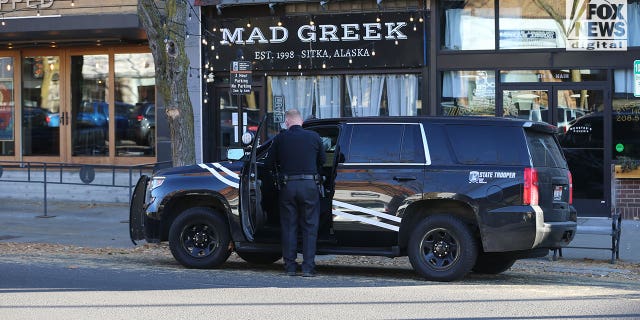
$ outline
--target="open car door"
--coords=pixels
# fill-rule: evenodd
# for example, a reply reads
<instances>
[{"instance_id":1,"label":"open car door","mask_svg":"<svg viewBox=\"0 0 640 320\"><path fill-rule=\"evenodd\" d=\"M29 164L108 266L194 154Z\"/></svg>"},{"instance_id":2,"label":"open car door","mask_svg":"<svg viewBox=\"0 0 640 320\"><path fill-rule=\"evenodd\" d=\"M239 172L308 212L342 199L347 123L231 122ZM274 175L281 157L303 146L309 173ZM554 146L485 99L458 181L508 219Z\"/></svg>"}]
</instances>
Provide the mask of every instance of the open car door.
<instances>
[{"instance_id":1,"label":"open car door","mask_svg":"<svg viewBox=\"0 0 640 320\"><path fill-rule=\"evenodd\" d=\"M258 175L257 156L256 156L261 134L265 127L266 115L260 123L253 139L247 148L249 153L245 158L246 163L244 164L240 181L240 211L242 228L246 238L250 241L254 241L254 236L257 230L264 225L267 220L266 214L262 209L261 181Z\"/></svg>"}]
</instances>

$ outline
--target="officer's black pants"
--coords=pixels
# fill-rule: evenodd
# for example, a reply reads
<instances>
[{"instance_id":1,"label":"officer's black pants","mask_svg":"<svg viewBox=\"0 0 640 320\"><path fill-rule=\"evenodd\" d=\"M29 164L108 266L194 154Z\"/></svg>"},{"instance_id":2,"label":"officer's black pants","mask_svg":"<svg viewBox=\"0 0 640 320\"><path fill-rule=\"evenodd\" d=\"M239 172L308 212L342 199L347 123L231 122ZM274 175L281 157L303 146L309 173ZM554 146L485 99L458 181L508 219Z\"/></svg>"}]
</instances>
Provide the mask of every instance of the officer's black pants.
<instances>
[{"instance_id":1,"label":"officer's black pants","mask_svg":"<svg viewBox=\"0 0 640 320\"><path fill-rule=\"evenodd\" d=\"M315 272L315 261L316 245L319 221L319 213L320 209L319 200L319 192L316 184L314 180L292 180L283 185L279 193L281 225L282 229L282 248L285 271L296 271L297 241L298 225L302 231L302 249L303 255L302 272Z\"/></svg>"}]
</instances>

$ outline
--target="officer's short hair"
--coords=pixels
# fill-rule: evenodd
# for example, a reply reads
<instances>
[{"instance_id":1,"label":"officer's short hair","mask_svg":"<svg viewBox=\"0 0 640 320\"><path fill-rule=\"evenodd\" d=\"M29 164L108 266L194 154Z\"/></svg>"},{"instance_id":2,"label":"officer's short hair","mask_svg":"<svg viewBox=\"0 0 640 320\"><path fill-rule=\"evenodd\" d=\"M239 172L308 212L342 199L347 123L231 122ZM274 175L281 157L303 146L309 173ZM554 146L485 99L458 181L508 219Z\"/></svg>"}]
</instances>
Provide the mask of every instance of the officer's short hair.
<instances>
[{"instance_id":1,"label":"officer's short hair","mask_svg":"<svg viewBox=\"0 0 640 320\"><path fill-rule=\"evenodd\" d=\"M301 120L301 115L299 111L296 109L290 109L285 111L285 117L292 119L295 118L300 118Z\"/></svg>"}]
</instances>

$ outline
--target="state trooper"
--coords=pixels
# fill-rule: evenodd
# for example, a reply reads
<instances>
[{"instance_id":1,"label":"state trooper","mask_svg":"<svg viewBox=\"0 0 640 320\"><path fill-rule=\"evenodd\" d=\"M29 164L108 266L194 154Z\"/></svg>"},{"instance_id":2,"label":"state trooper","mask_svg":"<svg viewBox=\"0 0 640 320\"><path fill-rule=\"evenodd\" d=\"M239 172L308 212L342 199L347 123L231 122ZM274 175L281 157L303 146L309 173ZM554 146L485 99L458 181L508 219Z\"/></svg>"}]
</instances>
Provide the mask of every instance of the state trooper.
<instances>
[{"instance_id":1,"label":"state trooper","mask_svg":"<svg viewBox=\"0 0 640 320\"><path fill-rule=\"evenodd\" d=\"M316 132L303 129L301 125L303 121L300 113L296 108L285 111L285 125L287 129L278 134L274 139L266 163L268 168L276 168L279 173L279 203L282 234L282 251L286 275L295 276L298 265L296 261L297 251L297 235L299 227L302 232L302 243L303 261L301 266L302 276L311 277L315 275L315 259L320 210L320 198L319 185L321 181L320 170L325 160L325 155L320 136Z\"/></svg>"}]
</instances>

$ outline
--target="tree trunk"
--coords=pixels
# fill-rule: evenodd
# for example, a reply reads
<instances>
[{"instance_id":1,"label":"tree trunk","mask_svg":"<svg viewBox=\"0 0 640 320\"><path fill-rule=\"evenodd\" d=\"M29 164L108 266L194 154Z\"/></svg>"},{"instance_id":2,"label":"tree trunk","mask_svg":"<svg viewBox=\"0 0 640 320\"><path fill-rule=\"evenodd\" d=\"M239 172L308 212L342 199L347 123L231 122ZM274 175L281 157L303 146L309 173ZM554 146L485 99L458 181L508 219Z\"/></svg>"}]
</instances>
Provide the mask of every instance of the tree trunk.
<instances>
[{"instance_id":1,"label":"tree trunk","mask_svg":"<svg viewBox=\"0 0 640 320\"><path fill-rule=\"evenodd\" d=\"M146 32L155 63L156 81L156 90L161 96L165 103L165 111L169 126L170 132L173 166L195 164L195 147L193 110L187 88L187 78L190 64L185 52L187 4L184 0L168 0L164 1L146 0L138 0L138 15Z\"/></svg>"}]
</instances>

